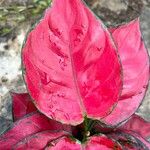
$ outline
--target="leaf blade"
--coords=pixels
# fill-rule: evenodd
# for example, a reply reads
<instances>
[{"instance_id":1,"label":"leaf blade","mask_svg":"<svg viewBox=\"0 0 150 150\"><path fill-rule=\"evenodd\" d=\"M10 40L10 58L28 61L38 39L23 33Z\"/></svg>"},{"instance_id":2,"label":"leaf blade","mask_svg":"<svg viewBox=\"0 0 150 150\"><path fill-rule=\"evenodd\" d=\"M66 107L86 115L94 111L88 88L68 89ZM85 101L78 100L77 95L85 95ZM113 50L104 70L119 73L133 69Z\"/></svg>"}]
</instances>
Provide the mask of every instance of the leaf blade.
<instances>
[{"instance_id":1,"label":"leaf blade","mask_svg":"<svg viewBox=\"0 0 150 150\"><path fill-rule=\"evenodd\" d=\"M132 115L130 119L124 124L120 127L120 129L125 130L127 130L135 132L145 138L146 138L150 137L150 122L149 122L145 120L139 116L135 114L133 115Z\"/></svg>"},{"instance_id":2,"label":"leaf blade","mask_svg":"<svg viewBox=\"0 0 150 150\"><path fill-rule=\"evenodd\" d=\"M15 122L8 131L1 135L0 138L0 148L3 149L8 149L8 150L12 148L12 146L16 144L21 140L31 135L41 131L50 130L64 130L69 131L69 127L61 124L55 121L49 119L43 115L37 112L36 113L32 113Z\"/></svg>"},{"instance_id":3,"label":"leaf blade","mask_svg":"<svg viewBox=\"0 0 150 150\"><path fill-rule=\"evenodd\" d=\"M105 150L110 150L114 149L118 150L122 150L122 147L115 141L114 141L106 136L104 135L100 135L98 136L91 136L88 141L85 147L86 150L93 150L91 149L98 150L100 149Z\"/></svg>"},{"instance_id":4,"label":"leaf blade","mask_svg":"<svg viewBox=\"0 0 150 150\"><path fill-rule=\"evenodd\" d=\"M115 29L111 29L110 31L112 31L112 35L118 47L118 49L123 69L123 88L121 96L116 107L112 113L107 117L104 120L105 123L111 125L118 125L123 121L127 119L137 110L141 103L145 95L149 82L150 76L149 71L150 73L149 67L150 69L149 58L148 53L146 48L145 47L140 30L140 26L139 19L137 19L125 25L123 25Z\"/></svg>"},{"instance_id":5,"label":"leaf blade","mask_svg":"<svg viewBox=\"0 0 150 150\"><path fill-rule=\"evenodd\" d=\"M51 8L47 10L44 18L29 35L25 47L24 45L22 56L25 69L24 77L30 94L36 103L36 105L40 111L50 118L52 118L67 124L77 125L81 123L86 115L91 118L96 119L101 119L108 114L119 99L122 84L121 73L121 66L118 58L117 53L111 38L108 32L101 22L95 18L95 17L84 4L80 1L63 0L61 4L58 0L54 0Z\"/></svg>"},{"instance_id":6,"label":"leaf blade","mask_svg":"<svg viewBox=\"0 0 150 150\"><path fill-rule=\"evenodd\" d=\"M14 121L15 121L32 112L38 111L37 110L33 103L32 102L31 98L28 93L11 93L12 99L12 107L13 105L12 109L13 113L13 117Z\"/></svg>"},{"instance_id":7,"label":"leaf blade","mask_svg":"<svg viewBox=\"0 0 150 150\"><path fill-rule=\"evenodd\" d=\"M63 136L67 135L68 133L62 131L60 132L44 131L43 132L39 132L30 136L29 136L21 141L20 141L14 146L13 147L14 150L24 149L28 150L33 149L38 149L36 150L44 149L49 142L50 144L50 141L54 140Z\"/></svg>"}]
</instances>

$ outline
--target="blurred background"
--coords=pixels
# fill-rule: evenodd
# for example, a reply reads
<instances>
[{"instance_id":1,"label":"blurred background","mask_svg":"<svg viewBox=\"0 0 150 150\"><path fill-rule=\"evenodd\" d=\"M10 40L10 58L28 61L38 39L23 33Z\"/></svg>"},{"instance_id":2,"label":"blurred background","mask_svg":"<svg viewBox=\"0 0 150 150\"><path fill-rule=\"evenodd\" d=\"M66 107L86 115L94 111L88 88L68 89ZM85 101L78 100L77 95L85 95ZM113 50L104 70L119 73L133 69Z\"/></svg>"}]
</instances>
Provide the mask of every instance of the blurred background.
<instances>
[{"instance_id":1,"label":"blurred background","mask_svg":"<svg viewBox=\"0 0 150 150\"><path fill-rule=\"evenodd\" d=\"M45 9L51 4L51 0L0 0L0 134L10 125L12 121L11 98L9 92L10 91L22 92L26 91L26 89L22 78L21 69L21 56L20 58L21 51L21 47L25 37L29 29L33 26L35 22L39 20L43 14ZM141 28L144 38L146 44L150 53L150 0L84 0L87 4L96 14L101 20L103 20L105 25L109 27L112 26L117 26L123 24L140 16L141 22ZM150 88L149 88L146 96L141 106L137 112L141 115L146 119L150 121Z\"/></svg>"}]
</instances>

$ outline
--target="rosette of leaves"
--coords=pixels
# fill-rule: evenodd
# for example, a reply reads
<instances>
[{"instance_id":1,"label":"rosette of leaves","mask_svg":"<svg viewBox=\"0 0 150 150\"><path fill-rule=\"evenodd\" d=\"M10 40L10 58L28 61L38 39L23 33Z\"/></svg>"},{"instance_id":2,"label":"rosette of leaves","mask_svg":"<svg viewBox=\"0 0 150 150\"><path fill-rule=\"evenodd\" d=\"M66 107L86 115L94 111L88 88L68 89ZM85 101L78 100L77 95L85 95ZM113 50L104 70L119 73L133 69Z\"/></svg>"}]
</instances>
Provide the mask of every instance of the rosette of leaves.
<instances>
[{"instance_id":1,"label":"rosette of leaves","mask_svg":"<svg viewBox=\"0 0 150 150\"><path fill-rule=\"evenodd\" d=\"M12 93L14 122L11 128L0 137L0 150L12 149L19 150L36 150L40 149L61 150L122 150L126 149L133 150L150 150L150 143L146 140L150 135L150 123L145 120L134 113L138 108L145 94L149 80L149 59L148 54L141 36L139 20L138 18L124 25L114 28L108 30L104 25L89 9L81 0L53 0L51 8L47 9L44 16L32 31L28 35L22 50L22 56L23 74L27 88L29 93Z\"/></svg>"}]
</instances>

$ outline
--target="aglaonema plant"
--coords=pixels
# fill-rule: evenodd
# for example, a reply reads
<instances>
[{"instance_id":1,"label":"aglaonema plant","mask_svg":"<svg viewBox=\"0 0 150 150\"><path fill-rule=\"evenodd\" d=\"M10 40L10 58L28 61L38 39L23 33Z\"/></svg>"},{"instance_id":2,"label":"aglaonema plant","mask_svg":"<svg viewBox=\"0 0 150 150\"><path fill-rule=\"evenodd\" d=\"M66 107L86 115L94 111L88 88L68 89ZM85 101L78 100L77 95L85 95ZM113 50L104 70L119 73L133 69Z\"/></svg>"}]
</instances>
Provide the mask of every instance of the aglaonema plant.
<instances>
[{"instance_id":1,"label":"aglaonema plant","mask_svg":"<svg viewBox=\"0 0 150 150\"><path fill-rule=\"evenodd\" d=\"M28 35L22 50L22 62L24 79L29 93L12 93L14 122L10 129L2 134L0 138L0 150L42 150L40 149L51 150L150 150L150 143L146 140L150 135L150 123L134 113L141 103L147 89L149 80L149 59L148 54L141 36L139 18L136 19L124 25L115 28L107 29L104 25L89 9L81 0L53 0L51 7L47 9L44 16L32 31Z\"/></svg>"}]
</instances>

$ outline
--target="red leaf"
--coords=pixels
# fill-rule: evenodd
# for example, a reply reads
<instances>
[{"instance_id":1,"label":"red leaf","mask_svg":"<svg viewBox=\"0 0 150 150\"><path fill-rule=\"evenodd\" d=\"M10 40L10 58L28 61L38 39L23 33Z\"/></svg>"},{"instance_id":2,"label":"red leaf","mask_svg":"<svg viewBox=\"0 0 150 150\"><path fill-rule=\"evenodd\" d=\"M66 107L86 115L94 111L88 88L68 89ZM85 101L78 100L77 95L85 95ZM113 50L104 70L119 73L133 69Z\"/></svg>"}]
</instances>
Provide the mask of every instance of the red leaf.
<instances>
[{"instance_id":1,"label":"red leaf","mask_svg":"<svg viewBox=\"0 0 150 150\"><path fill-rule=\"evenodd\" d=\"M88 142L85 149L88 150L122 150L121 146L116 142L115 142L107 137L106 136L102 136L103 135L99 136L95 136L91 137L90 138Z\"/></svg>"},{"instance_id":2,"label":"red leaf","mask_svg":"<svg viewBox=\"0 0 150 150\"><path fill-rule=\"evenodd\" d=\"M14 121L18 120L19 119L28 114L37 110L33 103L32 102L30 95L27 93L11 93L12 98L13 102L12 101L13 109L12 107Z\"/></svg>"},{"instance_id":3,"label":"red leaf","mask_svg":"<svg viewBox=\"0 0 150 150\"><path fill-rule=\"evenodd\" d=\"M58 132L46 131L42 131L44 132L39 132L30 136L26 138L21 141L19 141L14 147L13 145L13 150L32 150L30 149L39 150L44 149L50 142L51 141L61 137L69 133L62 132Z\"/></svg>"},{"instance_id":4,"label":"red leaf","mask_svg":"<svg viewBox=\"0 0 150 150\"><path fill-rule=\"evenodd\" d=\"M121 97L116 107L112 113L107 117L105 118L104 122L111 125L116 125L130 117L137 109L141 103L141 101L142 101L148 86L149 78L149 71L150 73L149 66L149 60L148 53L144 45L144 44L140 30L139 18L125 25L118 27L115 31L115 29L111 30L115 41L117 45L123 68L123 89Z\"/></svg>"},{"instance_id":5,"label":"red leaf","mask_svg":"<svg viewBox=\"0 0 150 150\"><path fill-rule=\"evenodd\" d=\"M14 123L9 131L8 131L1 136L0 137L0 150L9 150L13 147L12 146L16 144L20 141L28 136L36 133L41 131L50 130L65 130L69 131L69 127L61 124L55 121L49 119L43 115L39 113L35 112L37 113L33 113L29 115L28 115Z\"/></svg>"},{"instance_id":6,"label":"red leaf","mask_svg":"<svg viewBox=\"0 0 150 150\"><path fill-rule=\"evenodd\" d=\"M150 146L150 143L135 133L133 132L126 131L124 132L116 132L109 134L111 135L106 135L113 140L113 138L116 142L117 140L123 148L121 149L134 150L149 150Z\"/></svg>"},{"instance_id":7,"label":"red leaf","mask_svg":"<svg viewBox=\"0 0 150 150\"><path fill-rule=\"evenodd\" d=\"M136 133L145 138L146 138L150 137L150 122L146 121L142 118L139 116L134 114L124 125L119 128L123 130L128 130L136 132Z\"/></svg>"},{"instance_id":8,"label":"red leaf","mask_svg":"<svg viewBox=\"0 0 150 150\"><path fill-rule=\"evenodd\" d=\"M25 72L24 76L28 89L36 104L39 110L47 116L63 123L75 125L82 123L85 115L90 118L100 119L107 115L108 115L118 100L122 84L121 83L121 68L115 48L108 32L103 25L82 2L81 0L61 0L61 4L59 0L54 0L51 8L47 9L45 16L29 35L23 50L22 57L23 64L25 68Z\"/></svg>"},{"instance_id":9,"label":"red leaf","mask_svg":"<svg viewBox=\"0 0 150 150\"><path fill-rule=\"evenodd\" d=\"M94 131L97 133L101 133L106 134L112 132L116 130L116 128L112 128L111 126L107 126L104 124L100 122L96 122L93 127Z\"/></svg>"},{"instance_id":10,"label":"red leaf","mask_svg":"<svg viewBox=\"0 0 150 150\"><path fill-rule=\"evenodd\" d=\"M82 150L82 147L79 141L75 140L70 139L72 138L67 137L63 137L56 140L52 141L51 141L47 147L44 149L49 150Z\"/></svg>"},{"instance_id":11,"label":"red leaf","mask_svg":"<svg viewBox=\"0 0 150 150\"><path fill-rule=\"evenodd\" d=\"M50 143L49 142L49 146L46 147L46 150L84 150L82 149L87 150L111 150L113 149L118 150L122 150L120 145L103 135L98 135L100 136L96 136L90 137L86 143L82 143L81 145L80 141L70 139L69 137L63 137L59 139L55 140Z\"/></svg>"},{"instance_id":12,"label":"red leaf","mask_svg":"<svg viewBox=\"0 0 150 150\"><path fill-rule=\"evenodd\" d=\"M150 143L145 139L138 134L134 132L127 132L130 134L137 138L137 139L143 143L146 147L144 150L148 150L150 149ZM146 149L146 148L147 148L148 149Z\"/></svg>"}]
</instances>

